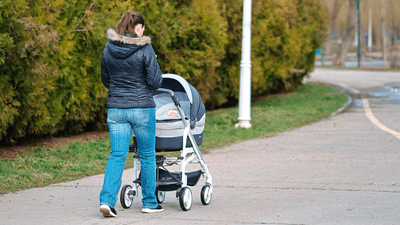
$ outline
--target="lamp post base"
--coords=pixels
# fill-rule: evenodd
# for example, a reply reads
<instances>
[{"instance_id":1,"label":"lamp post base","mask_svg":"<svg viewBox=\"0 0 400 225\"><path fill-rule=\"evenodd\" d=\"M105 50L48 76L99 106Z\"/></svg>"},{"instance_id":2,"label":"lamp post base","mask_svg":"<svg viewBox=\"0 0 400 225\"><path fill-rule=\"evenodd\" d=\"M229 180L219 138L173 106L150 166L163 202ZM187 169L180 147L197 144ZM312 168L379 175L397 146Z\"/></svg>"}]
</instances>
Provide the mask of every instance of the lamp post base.
<instances>
[{"instance_id":1,"label":"lamp post base","mask_svg":"<svg viewBox=\"0 0 400 225\"><path fill-rule=\"evenodd\" d=\"M235 124L235 128L240 128L238 127L243 128L244 128L248 129L252 127L252 125L251 125L249 120L243 120L239 121L239 123Z\"/></svg>"}]
</instances>

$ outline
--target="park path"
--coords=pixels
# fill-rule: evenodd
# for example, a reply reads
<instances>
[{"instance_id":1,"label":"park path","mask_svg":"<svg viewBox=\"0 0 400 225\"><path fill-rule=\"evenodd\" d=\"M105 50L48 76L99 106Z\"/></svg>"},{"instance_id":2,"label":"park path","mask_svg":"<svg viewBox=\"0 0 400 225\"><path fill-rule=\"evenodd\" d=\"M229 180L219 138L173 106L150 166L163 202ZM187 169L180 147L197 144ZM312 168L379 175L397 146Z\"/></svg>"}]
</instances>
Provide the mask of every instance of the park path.
<instances>
[{"instance_id":1,"label":"park path","mask_svg":"<svg viewBox=\"0 0 400 225\"><path fill-rule=\"evenodd\" d=\"M192 189L194 200L191 210L185 213L181 210L173 192L168 192L164 204L165 212L154 214L141 214L140 201L135 201L130 209L124 209L117 203L118 218L103 218L98 209L98 196L102 183L103 175L94 176L75 181L21 191L0 196L0 224L199 224L396 224L400 224L400 162L400 139L378 127L367 117L361 97L372 96L386 85L400 81L400 73L391 73L317 69L307 81L339 83L359 91L354 97L352 106L345 112L299 128L281 133L272 137L249 140L214 150L203 156L213 176L214 190L211 205L203 206L200 201L200 189L205 179L200 180L198 185ZM400 106L392 95L393 99L375 98L368 99L374 117L394 131L400 131ZM123 183L131 183L132 169L124 171Z\"/></svg>"}]
</instances>

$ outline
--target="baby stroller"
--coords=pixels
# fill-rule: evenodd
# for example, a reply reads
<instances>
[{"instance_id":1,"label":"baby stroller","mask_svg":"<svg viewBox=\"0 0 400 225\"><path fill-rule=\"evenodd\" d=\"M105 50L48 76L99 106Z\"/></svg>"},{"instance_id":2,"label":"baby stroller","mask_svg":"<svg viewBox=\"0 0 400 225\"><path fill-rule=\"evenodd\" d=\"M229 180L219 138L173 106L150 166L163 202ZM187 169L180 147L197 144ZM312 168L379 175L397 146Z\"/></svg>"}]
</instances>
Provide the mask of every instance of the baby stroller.
<instances>
[{"instance_id":1,"label":"baby stroller","mask_svg":"<svg viewBox=\"0 0 400 225\"><path fill-rule=\"evenodd\" d=\"M201 175L206 176L206 181L201 190L200 196L202 204L207 205L211 202L213 188L211 175L203 159L198 146L202 144L205 119L205 109L200 96L196 89L180 76L175 74L163 74L163 83L161 88L156 91L154 98L156 105L156 152L180 151L180 157L171 157L167 158L162 155L156 155L156 163L157 167L156 172L156 190L157 202L162 203L165 199L165 191L176 191L176 196L179 200L180 206L182 210L186 211L190 210L193 198L190 188L196 185ZM127 208L131 207L134 198L138 197L138 188L141 183L140 178L140 163L135 134L133 134L134 144L129 146L129 151L134 153L134 170L133 185L124 185L121 190L120 195L120 202L123 208ZM201 169L197 171L187 172L185 167L190 163L195 163L200 164ZM171 172L166 168L174 165L179 165L179 171L173 171Z\"/></svg>"}]
</instances>

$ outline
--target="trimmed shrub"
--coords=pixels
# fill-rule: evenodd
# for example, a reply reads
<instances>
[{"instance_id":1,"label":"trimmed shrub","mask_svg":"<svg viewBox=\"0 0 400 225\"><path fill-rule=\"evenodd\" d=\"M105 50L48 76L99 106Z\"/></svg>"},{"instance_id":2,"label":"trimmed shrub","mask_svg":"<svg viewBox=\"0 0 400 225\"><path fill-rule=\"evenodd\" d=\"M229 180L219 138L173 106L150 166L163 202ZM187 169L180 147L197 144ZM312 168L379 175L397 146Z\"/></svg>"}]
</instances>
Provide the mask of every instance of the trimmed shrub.
<instances>
[{"instance_id":1,"label":"trimmed shrub","mask_svg":"<svg viewBox=\"0 0 400 225\"><path fill-rule=\"evenodd\" d=\"M226 21L221 15L221 10L214 0L205 0L165 1L159 0L157 1L132 1L135 11L142 12L146 19L148 24L145 31L152 39L152 44L158 57L158 61L163 73L173 73L181 75L191 83L200 93L204 102L211 100L213 91L217 87L217 83L220 78L217 69L220 65L220 61L225 57L225 46L227 43L227 25Z\"/></svg>"},{"instance_id":2,"label":"trimmed shrub","mask_svg":"<svg viewBox=\"0 0 400 225\"><path fill-rule=\"evenodd\" d=\"M288 91L301 84L302 78L314 68L315 51L325 39L326 31L325 25L327 21L327 16L321 5L319 0L253 0L252 15L252 41L251 45L252 81L252 94L253 96L284 91ZM243 0L219 0L220 4L226 8L225 16L229 24L228 31L229 43L226 48L226 55L222 62L219 73L223 75L218 85L218 90L220 98L210 102L211 106L218 106L230 100L236 101L238 99L240 70L242 27L242 12Z\"/></svg>"},{"instance_id":3,"label":"trimmed shrub","mask_svg":"<svg viewBox=\"0 0 400 225\"><path fill-rule=\"evenodd\" d=\"M0 128L1 140L6 143L13 143L16 139L28 136L34 137L59 133L76 133L81 131L90 124L94 129L105 128L105 108L107 92L101 85L100 76L100 64L101 54L107 39L105 35L105 28L114 24L127 4L123 2L116 5L113 1L97 1L95 6L88 10L93 1L62 1L40 0L26 1L22 0L14 1L5 0L1 2L2 18L2 36L11 43L1 48L2 58L0 66L3 96L0 107L3 112L0 116Z\"/></svg>"},{"instance_id":4,"label":"trimmed shrub","mask_svg":"<svg viewBox=\"0 0 400 225\"><path fill-rule=\"evenodd\" d=\"M52 93L56 88L57 68L48 63L47 60L58 48L56 42L58 37L56 32L46 25L40 24L28 14L30 5L27 2L19 0L5 0L0 3L0 11L1 15L0 24L1 29L0 40L0 122L0 134L3 140L10 141L14 138L23 137L26 133L40 134L47 125L55 122L54 117L62 115L60 108L53 104Z\"/></svg>"},{"instance_id":5,"label":"trimmed shrub","mask_svg":"<svg viewBox=\"0 0 400 225\"><path fill-rule=\"evenodd\" d=\"M0 5L0 138L2 144L9 144L26 137L37 137L56 134L72 134L87 130L107 129L106 116L107 89L101 84L100 71L101 54L107 41L106 30L115 26L124 11L139 11L145 16L147 23L145 34L150 36L163 73L175 73L184 77L198 90L209 109L219 107L230 102L235 102L238 97L241 53L242 13L242 0L151 0L147 1L131 0L89 0L79 1L57 0L1 0ZM253 0L252 37L252 96L288 90L300 84L303 76L313 69L314 61L314 51L324 39L326 16L318 0Z\"/></svg>"},{"instance_id":6,"label":"trimmed shrub","mask_svg":"<svg viewBox=\"0 0 400 225\"><path fill-rule=\"evenodd\" d=\"M101 54L107 41L106 30L115 26L124 11L138 11L144 14L147 21L146 34L152 38L152 43L159 57L159 61L164 73L177 73L190 80L192 84L196 85L206 101L209 88L215 87L217 78L216 67L220 66L219 60L224 57L224 46L226 42L226 34L218 6L213 0L193 0L169 1L165 0L143 1L127 1L93 0L81 1L21 0L15 1L7 0L0 3L2 16L0 22L2 26L0 51L1 93L2 100L0 104L0 139L4 143L12 143L19 138L30 136L36 137L45 135L78 133L84 130L96 130L106 128L106 113L107 89L101 84L100 71Z\"/></svg>"}]
</instances>

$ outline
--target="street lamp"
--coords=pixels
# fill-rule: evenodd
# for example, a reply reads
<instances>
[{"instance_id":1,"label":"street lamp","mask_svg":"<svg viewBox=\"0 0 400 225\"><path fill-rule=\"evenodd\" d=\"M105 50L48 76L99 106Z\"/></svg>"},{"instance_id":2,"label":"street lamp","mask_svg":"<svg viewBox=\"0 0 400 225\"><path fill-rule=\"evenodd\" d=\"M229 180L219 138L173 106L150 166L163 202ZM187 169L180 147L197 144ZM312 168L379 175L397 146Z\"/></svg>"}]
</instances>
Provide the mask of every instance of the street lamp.
<instances>
[{"instance_id":1,"label":"street lamp","mask_svg":"<svg viewBox=\"0 0 400 225\"><path fill-rule=\"evenodd\" d=\"M252 0L243 0L243 15L242 38L242 57L240 67L240 76L239 99L239 113L238 118L239 122L234 127L251 128L250 119L251 121L251 16Z\"/></svg>"},{"instance_id":2,"label":"street lamp","mask_svg":"<svg viewBox=\"0 0 400 225\"><path fill-rule=\"evenodd\" d=\"M357 52L358 64L358 68L360 68L361 64L360 49L361 45L360 47L360 0L357 0L357 11L358 23L357 28L358 26L357 34L358 32L357 36L358 34L357 42L358 40Z\"/></svg>"}]
</instances>

